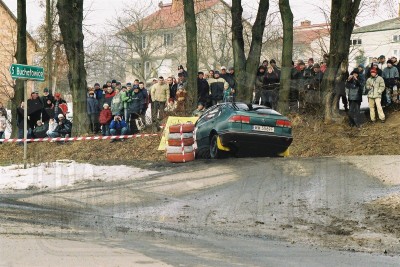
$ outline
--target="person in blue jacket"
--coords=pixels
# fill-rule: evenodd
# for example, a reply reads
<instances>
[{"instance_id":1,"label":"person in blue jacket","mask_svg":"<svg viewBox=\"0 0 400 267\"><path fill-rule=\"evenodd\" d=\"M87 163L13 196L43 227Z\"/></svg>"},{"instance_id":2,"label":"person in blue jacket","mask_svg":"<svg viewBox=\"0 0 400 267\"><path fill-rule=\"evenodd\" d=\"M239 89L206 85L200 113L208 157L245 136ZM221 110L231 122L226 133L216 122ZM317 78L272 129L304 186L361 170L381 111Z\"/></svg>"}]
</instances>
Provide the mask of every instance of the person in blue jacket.
<instances>
[{"instance_id":1,"label":"person in blue jacket","mask_svg":"<svg viewBox=\"0 0 400 267\"><path fill-rule=\"evenodd\" d=\"M125 120L123 119L122 118L120 114L117 114L111 122L109 127L111 136L122 135L126 135L128 131L128 126ZM110 142L114 142L118 139L114 139ZM124 139L119 139L122 141L124 141Z\"/></svg>"}]
</instances>

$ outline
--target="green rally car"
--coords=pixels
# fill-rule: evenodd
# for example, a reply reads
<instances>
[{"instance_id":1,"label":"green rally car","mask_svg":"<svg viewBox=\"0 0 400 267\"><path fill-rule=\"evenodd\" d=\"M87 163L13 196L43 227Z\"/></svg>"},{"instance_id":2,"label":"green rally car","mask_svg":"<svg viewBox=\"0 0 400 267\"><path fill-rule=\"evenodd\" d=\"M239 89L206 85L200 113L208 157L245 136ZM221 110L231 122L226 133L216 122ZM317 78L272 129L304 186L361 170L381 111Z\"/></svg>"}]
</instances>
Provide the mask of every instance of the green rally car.
<instances>
[{"instance_id":1,"label":"green rally car","mask_svg":"<svg viewBox=\"0 0 400 267\"><path fill-rule=\"evenodd\" d=\"M201 157L222 158L230 155L243 156L284 156L288 154L288 149L293 140L292 133L291 123L288 118L275 111L265 106L235 102L226 102L210 107L197 121L195 127L195 136L197 147L197 155Z\"/></svg>"}]
</instances>

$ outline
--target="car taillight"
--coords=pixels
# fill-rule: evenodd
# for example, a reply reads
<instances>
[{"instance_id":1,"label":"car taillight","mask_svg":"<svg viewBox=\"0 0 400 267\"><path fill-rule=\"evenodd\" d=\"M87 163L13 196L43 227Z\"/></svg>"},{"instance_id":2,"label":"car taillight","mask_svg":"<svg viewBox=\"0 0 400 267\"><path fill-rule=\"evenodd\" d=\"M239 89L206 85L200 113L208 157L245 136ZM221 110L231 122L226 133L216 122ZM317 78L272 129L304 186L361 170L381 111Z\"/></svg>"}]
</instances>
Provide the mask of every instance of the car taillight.
<instances>
[{"instance_id":1,"label":"car taillight","mask_svg":"<svg viewBox=\"0 0 400 267\"><path fill-rule=\"evenodd\" d=\"M276 126L281 127L291 128L291 122L287 120L277 120L276 122Z\"/></svg>"},{"instance_id":2,"label":"car taillight","mask_svg":"<svg viewBox=\"0 0 400 267\"><path fill-rule=\"evenodd\" d=\"M250 123L250 118L249 116L233 115L235 116L231 116L228 121L231 122L237 122L246 123Z\"/></svg>"}]
</instances>

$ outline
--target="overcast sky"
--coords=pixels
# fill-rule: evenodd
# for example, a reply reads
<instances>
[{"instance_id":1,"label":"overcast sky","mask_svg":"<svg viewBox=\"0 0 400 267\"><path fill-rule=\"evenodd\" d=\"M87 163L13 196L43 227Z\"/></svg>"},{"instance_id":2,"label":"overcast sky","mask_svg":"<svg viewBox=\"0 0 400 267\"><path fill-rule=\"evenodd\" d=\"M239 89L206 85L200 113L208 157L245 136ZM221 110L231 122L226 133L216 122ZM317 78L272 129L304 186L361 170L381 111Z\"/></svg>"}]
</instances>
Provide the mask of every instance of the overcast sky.
<instances>
[{"instance_id":1,"label":"overcast sky","mask_svg":"<svg viewBox=\"0 0 400 267\"><path fill-rule=\"evenodd\" d=\"M124 15L122 11L126 6L136 6L151 0L85 0L85 10L92 10L87 14L85 23L90 31L99 33L103 31L103 33L107 25L106 21L116 16L122 16ZM307 19L312 21L312 23L321 23L325 22L325 18L320 9L324 9L328 6L329 0L290 0L291 7L294 15L295 24L298 25L300 21ZM27 4L28 30L31 32L44 20L44 9L39 7L39 0L26 0ZM359 16L357 23L360 25L368 25L388 18L387 16L387 12L376 12L376 14L366 14ZM258 0L243 0L246 14L249 15L256 12ZM3 0L16 15L17 5L17 0ZM155 7L160 0L153 0ZM171 0L164 0L163 3L171 2ZM369 2L373 2L373 0L369 0ZM273 10L274 6L270 9Z\"/></svg>"}]
</instances>

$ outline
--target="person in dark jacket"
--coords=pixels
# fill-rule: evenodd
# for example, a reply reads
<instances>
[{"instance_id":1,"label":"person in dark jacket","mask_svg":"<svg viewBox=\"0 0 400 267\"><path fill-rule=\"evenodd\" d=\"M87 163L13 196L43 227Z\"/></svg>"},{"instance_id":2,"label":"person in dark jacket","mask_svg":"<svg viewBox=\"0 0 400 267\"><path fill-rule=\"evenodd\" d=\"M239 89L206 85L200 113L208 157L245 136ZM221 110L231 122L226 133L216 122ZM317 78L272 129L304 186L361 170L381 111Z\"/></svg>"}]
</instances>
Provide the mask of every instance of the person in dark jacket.
<instances>
[{"instance_id":1,"label":"person in dark jacket","mask_svg":"<svg viewBox=\"0 0 400 267\"><path fill-rule=\"evenodd\" d=\"M32 92L31 94L31 98L27 100L28 110L28 115L30 119L29 122L29 128L30 128L32 132L36 125L36 122L41 119L42 115L43 105L39 97L39 96L38 92Z\"/></svg>"},{"instance_id":2,"label":"person in dark jacket","mask_svg":"<svg viewBox=\"0 0 400 267\"><path fill-rule=\"evenodd\" d=\"M50 119L50 118L54 118L54 104L55 100L53 95L51 93L48 88L45 88L43 91L43 96L41 97L41 101L43 105L42 120L43 123L47 124Z\"/></svg>"},{"instance_id":3,"label":"person in dark jacket","mask_svg":"<svg viewBox=\"0 0 400 267\"><path fill-rule=\"evenodd\" d=\"M235 81L233 75L231 75L231 74L227 72L227 68L224 66L222 66L221 69L220 77L224 79L228 83L230 88L234 89L235 87Z\"/></svg>"},{"instance_id":4,"label":"person in dark jacket","mask_svg":"<svg viewBox=\"0 0 400 267\"><path fill-rule=\"evenodd\" d=\"M95 97L98 101L100 106L102 106L103 103L101 102L104 100L103 89L101 88L99 83L95 83L94 85L94 89Z\"/></svg>"},{"instance_id":5,"label":"person in dark jacket","mask_svg":"<svg viewBox=\"0 0 400 267\"><path fill-rule=\"evenodd\" d=\"M89 91L89 96L87 99L87 112L89 123L89 127L91 132L95 134L96 134L100 131L99 116L101 109L99 105L99 101L95 98L95 92L93 91Z\"/></svg>"},{"instance_id":6,"label":"person in dark jacket","mask_svg":"<svg viewBox=\"0 0 400 267\"><path fill-rule=\"evenodd\" d=\"M46 133L49 127L40 120L38 120L35 129L33 131L33 137L36 138L43 138L47 137L47 135Z\"/></svg>"},{"instance_id":7,"label":"person in dark jacket","mask_svg":"<svg viewBox=\"0 0 400 267\"><path fill-rule=\"evenodd\" d=\"M211 104L210 102L209 91L210 90L208 82L204 78L204 73L202 72L198 72L198 77L197 81L198 89L198 102L205 103L205 104L208 108Z\"/></svg>"},{"instance_id":8,"label":"person in dark jacket","mask_svg":"<svg viewBox=\"0 0 400 267\"><path fill-rule=\"evenodd\" d=\"M109 127L110 129L110 134L111 136L122 135L126 135L128 132L128 126L126 122L122 118L120 114L117 114L111 122ZM118 140L117 139L114 139L110 142L114 142ZM122 141L124 141L124 139L119 139Z\"/></svg>"},{"instance_id":9,"label":"person in dark jacket","mask_svg":"<svg viewBox=\"0 0 400 267\"><path fill-rule=\"evenodd\" d=\"M276 74L272 65L268 67L266 75L264 77L264 89L262 93L262 105L265 105L275 109L277 108L278 92L279 84L278 86L279 81L279 78L277 72Z\"/></svg>"},{"instance_id":10,"label":"person in dark jacket","mask_svg":"<svg viewBox=\"0 0 400 267\"><path fill-rule=\"evenodd\" d=\"M362 97L363 89L361 84L359 80L359 71L356 67L350 74L346 82L346 92L348 96L349 104L349 110L348 114L349 118L350 126L354 126L358 128L361 125L359 116L360 112L360 106L362 101Z\"/></svg>"},{"instance_id":11,"label":"person in dark jacket","mask_svg":"<svg viewBox=\"0 0 400 267\"><path fill-rule=\"evenodd\" d=\"M65 115L59 114L58 117L58 124L54 131L50 132L48 132L48 136L51 138L64 137L70 137L71 135L72 127L72 123L63 116Z\"/></svg>"},{"instance_id":12,"label":"person in dark jacket","mask_svg":"<svg viewBox=\"0 0 400 267\"><path fill-rule=\"evenodd\" d=\"M218 71L215 71L214 74L214 78L210 79L209 80L208 82L210 86L211 95L212 105L216 105L218 103L222 102L223 98L223 95L225 84L229 85L224 79L220 77L220 75Z\"/></svg>"},{"instance_id":13,"label":"person in dark jacket","mask_svg":"<svg viewBox=\"0 0 400 267\"><path fill-rule=\"evenodd\" d=\"M144 84L143 82L139 82L139 92L142 94L143 98L143 102L141 110L141 117L143 121L143 123L146 123L146 114L148 107L150 103L150 98L148 90L146 89Z\"/></svg>"},{"instance_id":14,"label":"person in dark jacket","mask_svg":"<svg viewBox=\"0 0 400 267\"><path fill-rule=\"evenodd\" d=\"M138 132L139 131L137 127L136 121L140 116L142 112L143 105L145 102L145 100L142 93L140 93L140 91L139 87L135 87L127 102L128 104L128 112L130 115L129 122L129 129L132 134L134 134Z\"/></svg>"},{"instance_id":15,"label":"person in dark jacket","mask_svg":"<svg viewBox=\"0 0 400 267\"><path fill-rule=\"evenodd\" d=\"M174 84L173 79L172 77L168 77L167 79L167 83L169 87L170 95L170 99L171 97L174 101L176 97L177 87L177 83L175 83Z\"/></svg>"},{"instance_id":16,"label":"person in dark jacket","mask_svg":"<svg viewBox=\"0 0 400 267\"><path fill-rule=\"evenodd\" d=\"M257 71L255 85L255 95L254 100L253 102L257 104L261 102L260 101L264 88L264 78L266 74L266 68L263 66L259 66L259 67Z\"/></svg>"}]
</instances>

